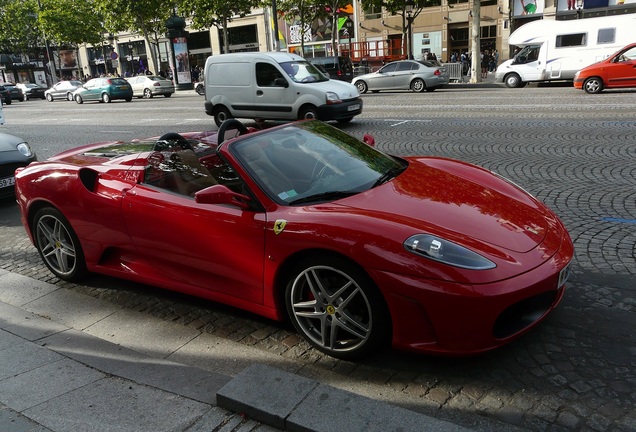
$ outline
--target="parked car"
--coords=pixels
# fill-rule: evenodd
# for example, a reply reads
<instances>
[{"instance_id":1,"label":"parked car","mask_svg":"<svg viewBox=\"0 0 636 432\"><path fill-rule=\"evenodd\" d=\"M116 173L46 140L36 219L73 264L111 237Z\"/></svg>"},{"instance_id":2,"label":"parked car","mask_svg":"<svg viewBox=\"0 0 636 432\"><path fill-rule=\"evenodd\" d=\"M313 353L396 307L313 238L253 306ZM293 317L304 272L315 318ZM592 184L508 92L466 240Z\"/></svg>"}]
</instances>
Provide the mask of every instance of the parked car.
<instances>
[{"instance_id":1,"label":"parked car","mask_svg":"<svg viewBox=\"0 0 636 432\"><path fill-rule=\"evenodd\" d=\"M636 87L636 42L626 46L604 60L586 67L576 73L574 79L574 87L577 89L584 89L585 92L591 94L599 93L605 89Z\"/></svg>"},{"instance_id":2,"label":"parked car","mask_svg":"<svg viewBox=\"0 0 636 432\"><path fill-rule=\"evenodd\" d=\"M14 84L10 83L5 83L4 86L9 92L11 101L12 100L22 101L24 100L24 96L21 89Z\"/></svg>"},{"instance_id":3,"label":"parked car","mask_svg":"<svg viewBox=\"0 0 636 432\"><path fill-rule=\"evenodd\" d=\"M23 100L27 100L35 98L40 99L44 99L46 98L45 94L46 88L37 84L33 83L18 83L16 87L20 88L23 94Z\"/></svg>"},{"instance_id":4,"label":"parked car","mask_svg":"<svg viewBox=\"0 0 636 432\"><path fill-rule=\"evenodd\" d=\"M95 78L90 80L73 92L73 98L79 105L86 101L96 101L109 103L113 100L120 99L130 102L133 96L133 91L131 85L123 78L113 77L115 78Z\"/></svg>"},{"instance_id":5,"label":"parked car","mask_svg":"<svg viewBox=\"0 0 636 432\"><path fill-rule=\"evenodd\" d=\"M369 91L376 92L382 90L411 90L415 92L432 91L441 88L449 83L449 74L446 68L426 60L419 61L411 60L402 60L387 64L377 71L372 73L361 75L351 80L361 94Z\"/></svg>"},{"instance_id":6,"label":"parked car","mask_svg":"<svg viewBox=\"0 0 636 432\"><path fill-rule=\"evenodd\" d=\"M141 98L151 98L157 95L162 95L165 97L170 97L175 91L174 85L171 81L158 76L148 75L140 75L140 76L128 78L126 79L130 84L133 90L133 96Z\"/></svg>"},{"instance_id":7,"label":"parked car","mask_svg":"<svg viewBox=\"0 0 636 432\"><path fill-rule=\"evenodd\" d=\"M14 186L15 180L14 173L17 168L26 166L37 159L35 153L24 139L8 134L0 133L0 198L14 197Z\"/></svg>"},{"instance_id":8,"label":"parked car","mask_svg":"<svg viewBox=\"0 0 636 432\"><path fill-rule=\"evenodd\" d=\"M5 105L11 105L11 96L9 91L4 85L0 85L0 97L2 101Z\"/></svg>"},{"instance_id":9,"label":"parked car","mask_svg":"<svg viewBox=\"0 0 636 432\"><path fill-rule=\"evenodd\" d=\"M216 131L165 135L149 139L98 143L67 151L15 173L18 202L26 230L49 270L60 280L75 281L92 272L124 278L222 302L277 320L289 319L301 335L318 350L344 360L371 354L389 346L420 353L475 354L494 349L518 338L546 318L562 299L574 250L569 234L555 213L520 188L492 172L463 162L430 156L396 157L377 150L370 135L361 140L318 120L289 123L261 130L249 129L236 119L229 119Z\"/></svg>"},{"instance_id":10,"label":"parked car","mask_svg":"<svg viewBox=\"0 0 636 432\"><path fill-rule=\"evenodd\" d=\"M326 72L330 79L336 79L349 82L353 79L354 73L353 63L349 57L343 56L327 56L325 57L319 57L308 59L311 63L317 67L322 71Z\"/></svg>"},{"instance_id":11,"label":"parked car","mask_svg":"<svg viewBox=\"0 0 636 432\"><path fill-rule=\"evenodd\" d=\"M73 100L73 92L78 88L82 86L83 82L75 80L63 80L65 81L60 81L45 91L45 96L48 101L52 102L57 99L65 99L71 101Z\"/></svg>"}]
</instances>

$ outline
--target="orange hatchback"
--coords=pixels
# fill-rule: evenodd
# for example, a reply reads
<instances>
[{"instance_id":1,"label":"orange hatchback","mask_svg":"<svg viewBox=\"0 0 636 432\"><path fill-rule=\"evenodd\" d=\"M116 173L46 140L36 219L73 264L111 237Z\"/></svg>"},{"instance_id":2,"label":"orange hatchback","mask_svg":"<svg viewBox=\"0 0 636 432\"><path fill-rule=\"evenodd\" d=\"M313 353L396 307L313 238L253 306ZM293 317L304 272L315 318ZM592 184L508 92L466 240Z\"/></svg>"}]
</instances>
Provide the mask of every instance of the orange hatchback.
<instances>
[{"instance_id":1,"label":"orange hatchback","mask_svg":"<svg viewBox=\"0 0 636 432\"><path fill-rule=\"evenodd\" d=\"M598 93L607 88L619 88L636 87L636 42L628 45L606 59L602 61L586 67L577 72L574 78L574 87L577 89L582 89L591 94Z\"/></svg>"}]
</instances>

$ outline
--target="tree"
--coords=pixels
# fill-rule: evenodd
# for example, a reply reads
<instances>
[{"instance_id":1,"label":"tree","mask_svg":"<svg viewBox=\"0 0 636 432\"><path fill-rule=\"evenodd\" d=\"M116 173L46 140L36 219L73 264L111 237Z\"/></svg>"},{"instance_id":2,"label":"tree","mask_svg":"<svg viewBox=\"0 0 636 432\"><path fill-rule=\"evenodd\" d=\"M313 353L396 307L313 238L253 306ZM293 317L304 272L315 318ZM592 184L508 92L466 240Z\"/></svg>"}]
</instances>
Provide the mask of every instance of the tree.
<instances>
[{"instance_id":1,"label":"tree","mask_svg":"<svg viewBox=\"0 0 636 432\"><path fill-rule=\"evenodd\" d=\"M196 29L202 29L215 27L223 30L223 52L229 53L229 41L227 25L235 17L243 17L251 13L252 9L259 6L260 2L257 0L179 0L178 5L179 12L185 16L191 17L192 21L192 27Z\"/></svg>"},{"instance_id":2,"label":"tree","mask_svg":"<svg viewBox=\"0 0 636 432\"><path fill-rule=\"evenodd\" d=\"M329 17L328 11L324 4L324 0L283 0L277 2L278 11L281 15L285 16L287 21L294 20L298 21L296 37L300 40L301 46L301 55L304 55L304 43L311 40L311 24L318 19L325 19Z\"/></svg>"},{"instance_id":3,"label":"tree","mask_svg":"<svg viewBox=\"0 0 636 432\"><path fill-rule=\"evenodd\" d=\"M28 53L32 52L33 48L40 46L42 41L42 32L39 26L38 19L38 10L36 0L6 0L0 2L0 37L0 53Z\"/></svg>"},{"instance_id":4,"label":"tree","mask_svg":"<svg viewBox=\"0 0 636 432\"><path fill-rule=\"evenodd\" d=\"M141 34L150 48L150 56L153 67L158 68L157 54L159 46L159 40L165 36L166 29L165 23L175 7L175 0L89 0L96 4L97 8L103 17L104 29L111 33L128 32Z\"/></svg>"}]
</instances>

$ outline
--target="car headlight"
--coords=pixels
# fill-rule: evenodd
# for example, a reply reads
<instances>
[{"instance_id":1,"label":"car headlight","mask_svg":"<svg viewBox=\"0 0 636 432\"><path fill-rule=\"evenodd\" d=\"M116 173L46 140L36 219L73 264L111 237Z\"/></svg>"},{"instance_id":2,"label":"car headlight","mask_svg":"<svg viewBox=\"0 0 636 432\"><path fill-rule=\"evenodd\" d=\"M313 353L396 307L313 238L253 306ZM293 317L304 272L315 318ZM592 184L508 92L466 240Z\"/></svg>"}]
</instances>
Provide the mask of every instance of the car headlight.
<instances>
[{"instance_id":1,"label":"car headlight","mask_svg":"<svg viewBox=\"0 0 636 432\"><path fill-rule=\"evenodd\" d=\"M326 103L328 104L332 104L341 103L342 101L335 92L326 92Z\"/></svg>"},{"instance_id":2,"label":"car headlight","mask_svg":"<svg viewBox=\"0 0 636 432\"><path fill-rule=\"evenodd\" d=\"M33 154L33 152L29 145L25 142L23 142L17 145L17 149L20 153L26 157L31 157Z\"/></svg>"},{"instance_id":3,"label":"car headlight","mask_svg":"<svg viewBox=\"0 0 636 432\"><path fill-rule=\"evenodd\" d=\"M495 268L496 264L484 257L462 246L435 236L427 234L419 234L409 237L404 243L404 247L408 251L429 259L460 268L475 270L485 270Z\"/></svg>"}]
</instances>

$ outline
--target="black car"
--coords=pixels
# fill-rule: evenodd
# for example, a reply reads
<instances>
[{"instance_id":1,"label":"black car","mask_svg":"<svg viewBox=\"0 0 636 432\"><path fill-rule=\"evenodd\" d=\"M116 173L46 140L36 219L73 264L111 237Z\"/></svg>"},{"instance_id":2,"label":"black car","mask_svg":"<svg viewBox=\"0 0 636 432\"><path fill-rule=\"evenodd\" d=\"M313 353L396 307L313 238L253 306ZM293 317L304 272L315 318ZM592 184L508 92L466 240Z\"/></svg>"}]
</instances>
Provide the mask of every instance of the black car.
<instances>
[{"instance_id":1,"label":"black car","mask_svg":"<svg viewBox=\"0 0 636 432\"><path fill-rule=\"evenodd\" d=\"M353 65L350 58L343 56L328 56L308 59L311 63L322 71L326 71L331 79L337 79L343 81L350 82L353 78Z\"/></svg>"},{"instance_id":2,"label":"black car","mask_svg":"<svg viewBox=\"0 0 636 432\"><path fill-rule=\"evenodd\" d=\"M10 105L11 103L11 96L9 91L4 85L0 85L0 98L2 99L2 103L6 105Z\"/></svg>"},{"instance_id":3,"label":"black car","mask_svg":"<svg viewBox=\"0 0 636 432\"><path fill-rule=\"evenodd\" d=\"M47 88L34 83L18 83L17 86L22 91L23 95L23 100L36 99L40 99L45 100L45 92Z\"/></svg>"},{"instance_id":4,"label":"black car","mask_svg":"<svg viewBox=\"0 0 636 432\"><path fill-rule=\"evenodd\" d=\"M37 159L35 153L30 147L26 141L18 137L8 134L0 133L0 198L14 197L15 191L14 185L15 181L14 173L17 168L26 166Z\"/></svg>"},{"instance_id":5,"label":"black car","mask_svg":"<svg viewBox=\"0 0 636 432\"><path fill-rule=\"evenodd\" d=\"M3 86L9 91L11 100L15 100L22 101L24 98L24 96L21 89L19 88L14 84L11 84L7 83Z\"/></svg>"}]
</instances>

